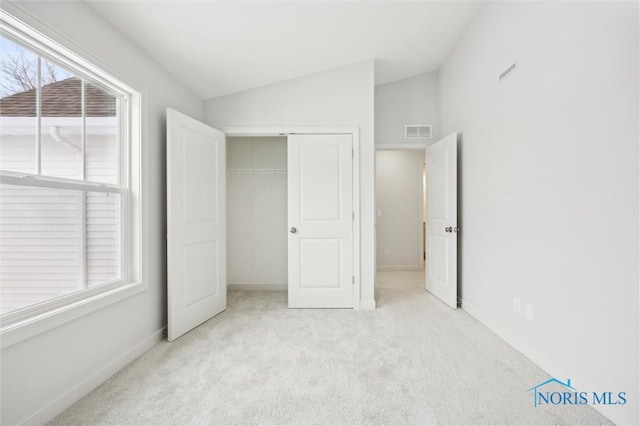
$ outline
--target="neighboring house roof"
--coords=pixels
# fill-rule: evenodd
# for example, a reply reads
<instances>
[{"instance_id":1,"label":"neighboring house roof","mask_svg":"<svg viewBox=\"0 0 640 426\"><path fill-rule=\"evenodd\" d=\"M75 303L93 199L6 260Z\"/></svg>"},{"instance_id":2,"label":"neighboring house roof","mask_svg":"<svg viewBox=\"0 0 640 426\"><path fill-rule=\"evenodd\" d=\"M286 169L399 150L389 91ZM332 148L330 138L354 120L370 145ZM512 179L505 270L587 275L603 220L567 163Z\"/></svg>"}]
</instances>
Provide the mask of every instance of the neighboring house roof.
<instances>
[{"instance_id":1,"label":"neighboring house roof","mask_svg":"<svg viewBox=\"0 0 640 426\"><path fill-rule=\"evenodd\" d=\"M81 80L77 78L69 78L43 86L41 90L42 102L41 117L82 117ZM0 99L0 116L15 117L36 117L36 89L14 94ZM105 117L116 116L116 106L115 97L107 92L88 83L85 88L86 116L91 117Z\"/></svg>"}]
</instances>

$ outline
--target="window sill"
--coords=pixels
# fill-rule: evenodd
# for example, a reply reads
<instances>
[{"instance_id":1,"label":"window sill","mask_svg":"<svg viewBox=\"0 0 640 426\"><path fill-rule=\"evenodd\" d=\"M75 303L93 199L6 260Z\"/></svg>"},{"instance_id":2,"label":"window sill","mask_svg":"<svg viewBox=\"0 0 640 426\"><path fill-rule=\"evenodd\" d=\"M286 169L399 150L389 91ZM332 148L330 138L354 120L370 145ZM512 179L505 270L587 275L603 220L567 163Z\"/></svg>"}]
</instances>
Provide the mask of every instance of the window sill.
<instances>
[{"instance_id":1,"label":"window sill","mask_svg":"<svg viewBox=\"0 0 640 426\"><path fill-rule=\"evenodd\" d=\"M72 303L33 317L4 326L0 326L0 348L5 348L69 322L102 309L110 305L131 297L147 289L147 285L141 282L124 285Z\"/></svg>"}]
</instances>

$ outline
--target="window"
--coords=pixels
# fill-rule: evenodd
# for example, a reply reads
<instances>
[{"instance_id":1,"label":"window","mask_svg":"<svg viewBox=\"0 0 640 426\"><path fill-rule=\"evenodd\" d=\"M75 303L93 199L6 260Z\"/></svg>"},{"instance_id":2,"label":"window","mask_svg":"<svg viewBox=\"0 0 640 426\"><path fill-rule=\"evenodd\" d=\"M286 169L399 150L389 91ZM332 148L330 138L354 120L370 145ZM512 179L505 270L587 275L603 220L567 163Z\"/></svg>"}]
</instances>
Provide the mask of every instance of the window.
<instances>
[{"instance_id":1,"label":"window","mask_svg":"<svg viewBox=\"0 0 640 426\"><path fill-rule=\"evenodd\" d=\"M0 23L0 318L4 326L105 294L140 280L140 181L140 138L136 131L139 127L140 95L128 86L3 12Z\"/></svg>"}]
</instances>

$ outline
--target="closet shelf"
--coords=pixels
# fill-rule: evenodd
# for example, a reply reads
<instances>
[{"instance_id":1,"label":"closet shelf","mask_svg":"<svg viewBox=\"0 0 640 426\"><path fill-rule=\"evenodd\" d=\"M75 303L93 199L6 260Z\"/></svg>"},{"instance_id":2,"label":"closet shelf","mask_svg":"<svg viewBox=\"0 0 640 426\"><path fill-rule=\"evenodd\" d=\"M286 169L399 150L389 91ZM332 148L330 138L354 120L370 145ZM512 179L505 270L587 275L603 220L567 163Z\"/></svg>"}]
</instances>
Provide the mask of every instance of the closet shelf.
<instances>
[{"instance_id":1,"label":"closet shelf","mask_svg":"<svg viewBox=\"0 0 640 426\"><path fill-rule=\"evenodd\" d=\"M234 175L239 175L237 176L244 175L287 175L287 169L227 169L227 176Z\"/></svg>"}]
</instances>

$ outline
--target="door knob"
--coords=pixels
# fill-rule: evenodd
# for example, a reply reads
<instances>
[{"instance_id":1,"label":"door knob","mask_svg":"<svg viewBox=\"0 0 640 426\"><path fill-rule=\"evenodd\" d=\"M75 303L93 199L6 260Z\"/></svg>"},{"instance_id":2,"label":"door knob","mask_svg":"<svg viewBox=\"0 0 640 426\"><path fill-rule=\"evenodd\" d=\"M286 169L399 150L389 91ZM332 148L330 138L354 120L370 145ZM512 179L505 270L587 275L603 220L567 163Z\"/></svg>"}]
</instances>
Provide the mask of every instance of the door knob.
<instances>
[{"instance_id":1,"label":"door knob","mask_svg":"<svg viewBox=\"0 0 640 426\"><path fill-rule=\"evenodd\" d=\"M445 232L449 233L453 232L453 228L451 227L446 227L445 230Z\"/></svg>"},{"instance_id":2,"label":"door knob","mask_svg":"<svg viewBox=\"0 0 640 426\"><path fill-rule=\"evenodd\" d=\"M291 233L296 233L297 231L298 230L294 227L291 227L290 230Z\"/></svg>"}]
</instances>

